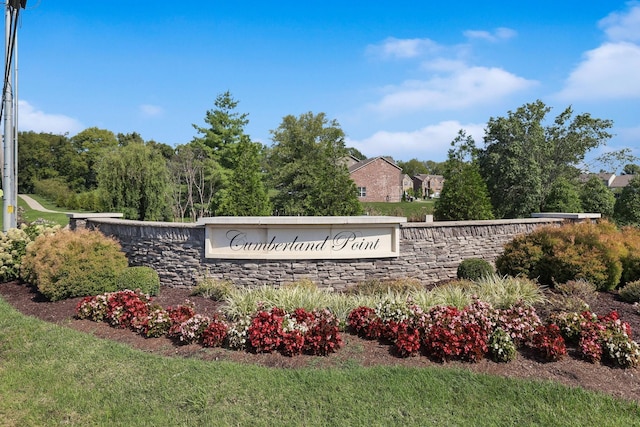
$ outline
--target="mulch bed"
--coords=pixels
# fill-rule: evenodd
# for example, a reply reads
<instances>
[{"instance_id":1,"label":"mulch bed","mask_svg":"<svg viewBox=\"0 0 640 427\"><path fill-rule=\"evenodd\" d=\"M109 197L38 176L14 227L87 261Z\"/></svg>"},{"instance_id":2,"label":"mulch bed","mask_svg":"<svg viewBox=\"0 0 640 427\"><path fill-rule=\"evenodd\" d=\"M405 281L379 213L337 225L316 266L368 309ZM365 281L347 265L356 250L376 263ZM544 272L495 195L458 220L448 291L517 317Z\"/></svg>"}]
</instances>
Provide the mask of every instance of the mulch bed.
<instances>
[{"instance_id":1,"label":"mulch bed","mask_svg":"<svg viewBox=\"0 0 640 427\"><path fill-rule=\"evenodd\" d=\"M599 364L592 364L578 359L570 353L562 361L545 363L520 353L514 362L498 363L485 359L475 363L456 362L436 363L423 356L400 358L391 353L391 346L374 341L365 340L347 333L343 334L344 346L338 352L326 357L302 356L287 357L279 354L254 354L247 352L222 349L208 349L196 344L188 345L178 345L168 338L145 338L129 330L113 328L107 324L74 319L76 306L80 298L51 302L46 301L30 287L14 281L0 284L0 296L23 314L67 327L105 339L117 341L143 351L164 356L196 358L209 361L223 360L281 368L294 369L304 367L327 368L355 364L363 366L374 366L378 365L416 367L438 366L463 368L475 372L507 377L556 381L564 385L602 392L616 397L640 402L640 370L612 368ZM640 335L640 314L629 304L618 300L615 293L601 293L591 305L592 311L602 315L616 309L622 320L628 322L635 333L634 339L638 340ZM196 312L205 315L211 315L219 309L218 303L202 297L191 296L188 289L163 287L154 301L164 307L175 306L189 300L195 304Z\"/></svg>"}]
</instances>

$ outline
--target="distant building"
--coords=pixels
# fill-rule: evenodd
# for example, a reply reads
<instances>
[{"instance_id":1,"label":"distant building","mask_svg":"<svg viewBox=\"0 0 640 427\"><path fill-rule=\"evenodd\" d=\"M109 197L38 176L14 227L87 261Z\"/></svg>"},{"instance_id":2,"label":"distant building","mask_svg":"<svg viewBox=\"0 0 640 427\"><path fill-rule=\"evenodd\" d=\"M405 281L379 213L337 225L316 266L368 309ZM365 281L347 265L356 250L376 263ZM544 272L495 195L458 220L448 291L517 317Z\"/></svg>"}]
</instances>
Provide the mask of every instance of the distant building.
<instances>
[{"instance_id":1,"label":"distant building","mask_svg":"<svg viewBox=\"0 0 640 427\"><path fill-rule=\"evenodd\" d=\"M579 178L581 182L585 182L589 180L589 178L593 176L597 176L604 184L608 188L612 190L619 190L627 186L632 179L636 177L636 175L630 174L617 176L611 173L600 173L596 174L581 174Z\"/></svg>"},{"instance_id":2,"label":"distant building","mask_svg":"<svg viewBox=\"0 0 640 427\"><path fill-rule=\"evenodd\" d=\"M420 174L413 177L413 185L415 194L419 197L439 197L443 187L444 181L444 177L441 175Z\"/></svg>"},{"instance_id":3,"label":"distant building","mask_svg":"<svg viewBox=\"0 0 640 427\"><path fill-rule=\"evenodd\" d=\"M355 183L358 190L358 196L360 201L365 202L401 202L403 191L403 176L402 169L391 160L385 157L376 157L352 163L348 168L351 178Z\"/></svg>"}]
</instances>

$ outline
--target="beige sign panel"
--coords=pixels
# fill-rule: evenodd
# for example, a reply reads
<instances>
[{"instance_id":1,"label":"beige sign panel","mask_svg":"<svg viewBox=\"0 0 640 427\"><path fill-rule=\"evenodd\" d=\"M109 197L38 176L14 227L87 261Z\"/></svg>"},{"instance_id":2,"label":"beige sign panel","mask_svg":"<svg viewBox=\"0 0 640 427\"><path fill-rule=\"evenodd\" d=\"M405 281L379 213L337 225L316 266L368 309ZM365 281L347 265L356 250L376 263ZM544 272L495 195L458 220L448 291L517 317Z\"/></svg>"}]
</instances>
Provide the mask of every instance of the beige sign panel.
<instances>
[{"instance_id":1,"label":"beige sign panel","mask_svg":"<svg viewBox=\"0 0 640 427\"><path fill-rule=\"evenodd\" d=\"M392 217L266 217L255 217L253 223L249 217L239 218L208 218L201 220L206 229L205 254L206 258L249 259L350 259L395 257L399 256L399 224L407 219Z\"/></svg>"}]
</instances>

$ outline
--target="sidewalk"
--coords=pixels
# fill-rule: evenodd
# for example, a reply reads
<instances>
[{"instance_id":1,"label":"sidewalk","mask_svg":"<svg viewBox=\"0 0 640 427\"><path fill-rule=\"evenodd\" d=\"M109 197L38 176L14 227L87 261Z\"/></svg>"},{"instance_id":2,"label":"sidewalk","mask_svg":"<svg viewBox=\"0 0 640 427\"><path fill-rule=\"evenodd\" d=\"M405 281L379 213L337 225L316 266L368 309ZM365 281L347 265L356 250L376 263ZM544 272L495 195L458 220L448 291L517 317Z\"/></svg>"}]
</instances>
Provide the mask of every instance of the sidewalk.
<instances>
[{"instance_id":1,"label":"sidewalk","mask_svg":"<svg viewBox=\"0 0 640 427\"><path fill-rule=\"evenodd\" d=\"M43 212L56 213L66 213L66 212L47 209L45 208L38 202L34 199L27 195L19 194L18 196L24 201L26 202L29 207L31 209Z\"/></svg>"}]
</instances>

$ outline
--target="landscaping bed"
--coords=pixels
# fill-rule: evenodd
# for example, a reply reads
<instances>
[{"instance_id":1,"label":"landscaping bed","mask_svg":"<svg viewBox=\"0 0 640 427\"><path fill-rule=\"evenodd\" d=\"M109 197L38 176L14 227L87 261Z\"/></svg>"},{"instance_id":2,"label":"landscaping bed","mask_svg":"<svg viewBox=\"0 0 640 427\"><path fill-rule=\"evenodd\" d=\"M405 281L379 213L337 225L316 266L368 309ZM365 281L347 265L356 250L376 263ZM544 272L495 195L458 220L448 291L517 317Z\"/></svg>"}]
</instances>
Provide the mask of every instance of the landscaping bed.
<instances>
[{"instance_id":1,"label":"landscaping bed","mask_svg":"<svg viewBox=\"0 0 640 427\"><path fill-rule=\"evenodd\" d=\"M423 356L399 358L392 351L392 346L373 340L366 340L349 333L342 333L344 345L340 350L327 356L313 356L303 355L288 357L276 352L256 354L244 351L237 351L220 348L205 348L198 344L180 345L168 338L146 338L128 329L117 329L103 322L75 319L76 307L81 297L53 302L46 301L30 287L16 282L0 283L0 296L22 313L99 337L124 343L139 350L164 356L197 358L204 360L223 360L282 368L300 368L304 367L335 368L352 365L372 366L377 365L390 365L412 367L441 366L454 366L478 372L509 377L550 380L640 402L640 370L613 368L600 364L594 364L581 360L575 356L575 349L569 348L569 354L560 361L552 362L542 362L521 349L516 359L507 363L497 363L486 358L474 363L454 361L439 363ZM599 293L591 308L593 312L603 315L615 310L623 321L628 322L637 341L640 331L640 316L632 305L618 300L614 292ZM187 300L193 302L197 313L210 316L218 310L220 304L207 298L190 295L190 290L186 289L163 287L158 297L152 299L163 307L182 305Z\"/></svg>"}]
</instances>

